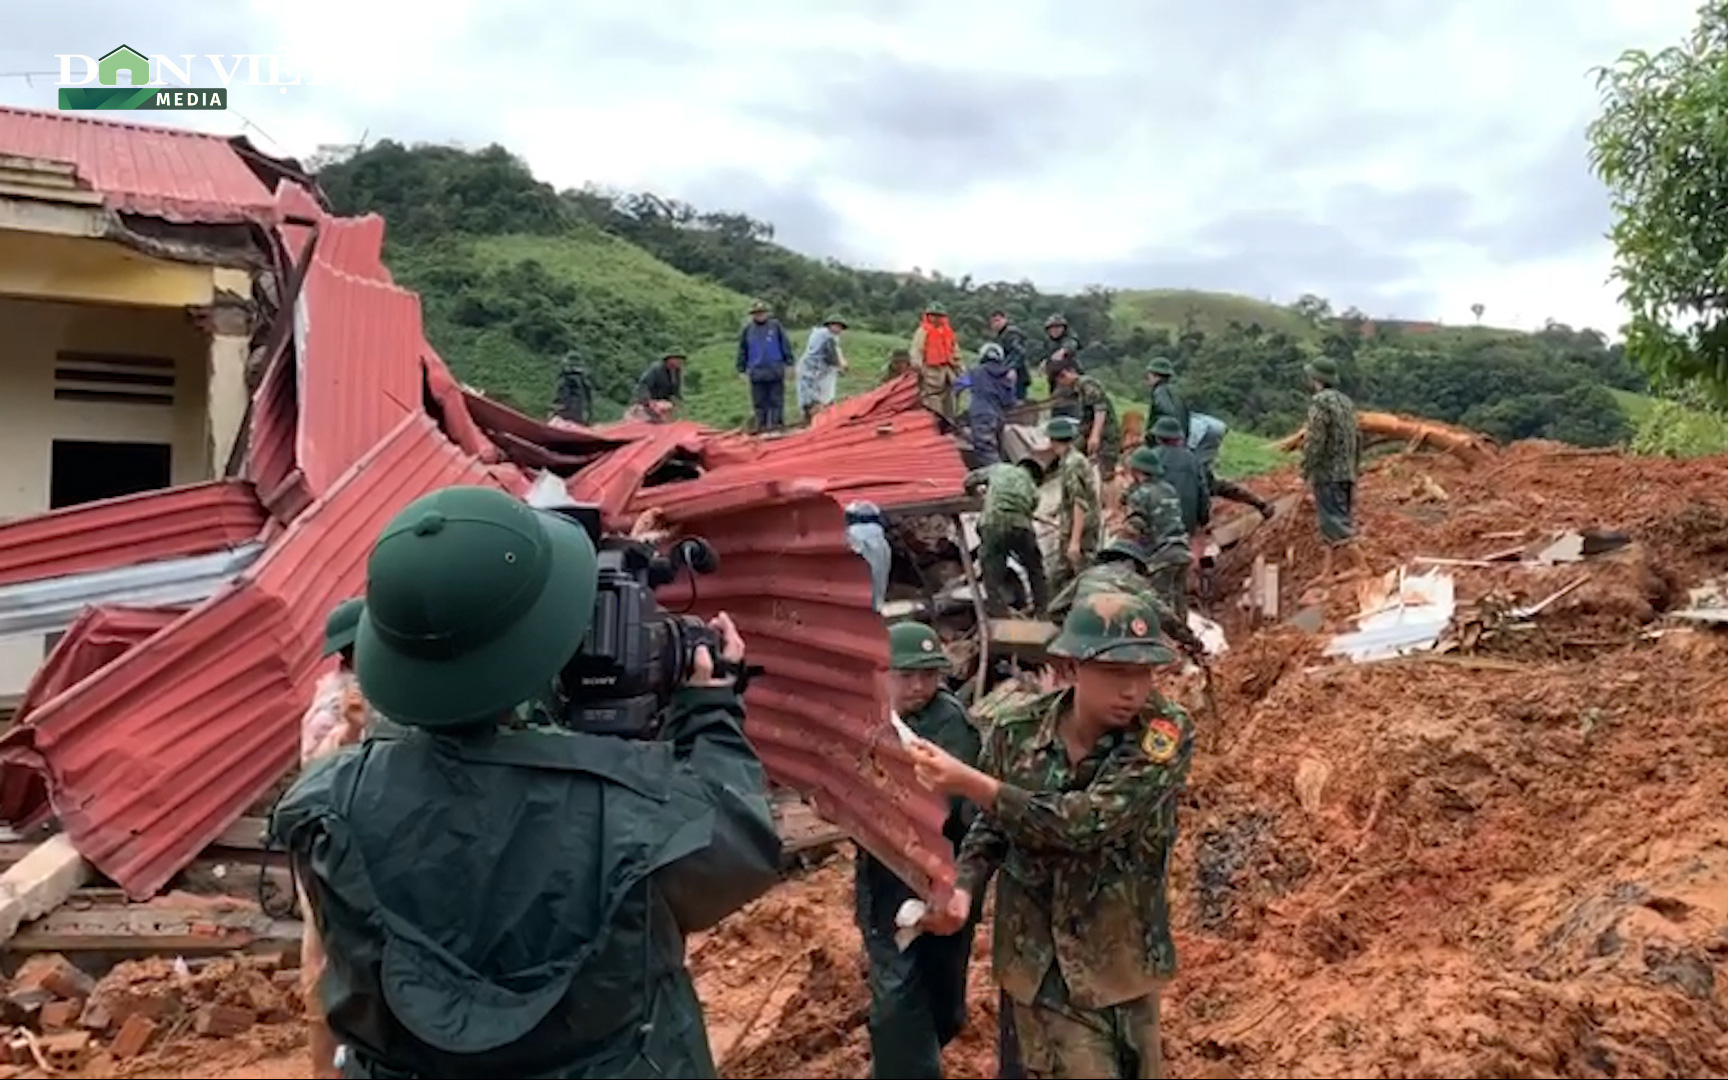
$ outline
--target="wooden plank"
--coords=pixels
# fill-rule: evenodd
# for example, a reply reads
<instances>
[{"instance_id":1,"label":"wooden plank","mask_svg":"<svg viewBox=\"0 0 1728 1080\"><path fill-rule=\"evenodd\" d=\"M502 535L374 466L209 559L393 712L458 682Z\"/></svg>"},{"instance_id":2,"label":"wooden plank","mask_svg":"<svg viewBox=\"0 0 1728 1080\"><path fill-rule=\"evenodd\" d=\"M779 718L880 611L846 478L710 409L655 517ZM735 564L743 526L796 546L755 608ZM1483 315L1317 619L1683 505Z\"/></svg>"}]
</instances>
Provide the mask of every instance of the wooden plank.
<instances>
[{"instance_id":1,"label":"wooden plank","mask_svg":"<svg viewBox=\"0 0 1728 1080\"><path fill-rule=\"evenodd\" d=\"M18 931L3 948L18 953L95 951L190 954L226 952L244 948L297 946L303 930L298 920L271 918L252 906L174 905L152 902L147 904L70 906L53 911Z\"/></svg>"}]
</instances>

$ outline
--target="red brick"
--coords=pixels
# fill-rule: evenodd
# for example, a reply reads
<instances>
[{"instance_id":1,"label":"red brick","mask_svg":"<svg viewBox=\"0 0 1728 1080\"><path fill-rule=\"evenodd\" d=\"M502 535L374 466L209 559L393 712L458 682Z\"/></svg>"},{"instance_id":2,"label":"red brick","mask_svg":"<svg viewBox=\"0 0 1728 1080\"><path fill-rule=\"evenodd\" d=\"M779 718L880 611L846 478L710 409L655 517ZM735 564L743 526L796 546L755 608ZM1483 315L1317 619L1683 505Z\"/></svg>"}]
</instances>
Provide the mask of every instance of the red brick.
<instances>
[{"instance_id":1,"label":"red brick","mask_svg":"<svg viewBox=\"0 0 1728 1080\"><path fill-rule=\"evenodd\" d=\"M254 1012L242 1007L218 1004L201 1007L194 1016L194 1029L200 1036L227 1037L239 1034L249 1029L256 1021Z\"/></svg>"},{"instance_id":2,"label":"red brick","mask_svg":"<svg viewBox=\"0 0 1728 1080\"><path fill-rule=\"evenodd\" d=\"M158 1031L158 1024L149 1018L140 1014L134 1014L127 1019L109 1045L110 1053L118 1060L124 1060L140 1053L145 1050Z\"/></svg>"},{"instance_id":3,"label":"red brick","mask_svg":"<svg viewBox=\"0 0 1728 1080\"><path fill-rule=\"evenodd\" d=\"M43 989L55 997L65 999L84 999L90 995L94 987L94 980L76 967L63 955L56 953L34 955L26 959L11 982L11 990L14 994Z\"/></svg>"},{"instance_id":4,"label":"red brick","mask_svg":"<svg viewBox=\"0 0 1728 1080\"><path fill-rule=\"evenodd\" d=\"M77 1000L57 1000L49 1002L42 1007L39 1014L39 1023L43 1031L51 1032L68 1030L76 1025L84 1009L84 1002Z\"/></svg>"},{"instance_id":5,"label":"red brick","mask_svg":"<svg viewBox=\"0 0 1728 1080\"><path fill-rule=\"evenodd\" d=\"M55 1069L64 1071L75 1070L81 1067L89 1052L91 1037L86 1031L72 1031L43 1036L40 1041L40 1047L45 1058Z\"/></svg>"}]
</instances>

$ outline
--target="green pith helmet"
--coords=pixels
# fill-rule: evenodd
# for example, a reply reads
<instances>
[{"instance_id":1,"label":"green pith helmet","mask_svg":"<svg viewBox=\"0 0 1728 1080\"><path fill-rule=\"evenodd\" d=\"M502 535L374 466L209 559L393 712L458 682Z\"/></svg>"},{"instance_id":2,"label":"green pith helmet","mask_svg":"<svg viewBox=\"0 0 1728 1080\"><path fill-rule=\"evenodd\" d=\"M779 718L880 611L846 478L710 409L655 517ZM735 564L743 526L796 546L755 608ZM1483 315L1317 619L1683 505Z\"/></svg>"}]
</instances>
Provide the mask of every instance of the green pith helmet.
<instances>
[{"instance_id":1,"label":"green pith helmet","mask_svg":"<svg viewBox=\"0 0 1728 1080\"><path fill-rule=\"evenodd\" d=\"M1049 329L1057 327L1062 327L1066 328L1068 325L1066 317L1059 313L1048 316L1044 322L1045 329Z\"/></svg>"},{"instance_id":2,"label":"green pith helmet","mask_svg":"<svg viewBox=\"0 0 1728 1080\"><path fill-rule=\"evenodd\" d=\"M1073 417L1065 416L1057 416L1047 421L1045 425L1045 434L1052 441L1070 442L1077 438L1079 433L1078 423Z\"/></svg>"},{"instance_id":3,"label":"green pith helmet","mask_svg":"<svg viewBox=\"0 0 1728 1080\"><path fill-rule=\"evenodd\" d=\"M1159 641L1160 627L1156 613L1151 605L1127 593L1105 591L1094 593L1077 600L1065 620L1061 630L1046 648L1051 655L1084 662L1144 665L1160 665L1172 662L1175 656Z\"/></svg>"},{"instance_id":4,"label":"green pith helmet","mask_svg":"<svg viewBox=\"0 0 1728 1080\"><path fill-rule=\"evenodd\" d=\"M944 316L947 314L944 305L938 302L932 302L925 308L925 314L930 315L939 315Z\"/></svg>"},{"instance_id":5,"label":"green pith helmet","mask_svg":"<svg viewBox=\"0 0 1728 1080\"><path fill-rule=\"evenodd\" d=\"M838 326L843 330L848 328L848 324L845 319L833 313L823 321L823 326Z\"/></svg>"},{"instance_id":6,"label":"green pith helmet","mask_svg":"<svg viewBox=\"0 0 1728 1080\"><path fill-rule=\"evenodd\" d=\"M766 313L770 310L768 306L765 302L759 300L752 303L749 309L750 314Z\"/></svg>"},{"instance_id":7,"label":"green pith helmet","mask_svg":"<svg viewBox=\"0 0 1728 1080\"><path fill-rule=\"evenodd\" d=\"M1172 416L1164 415L1157 418L1152 427L1152 433L1155 439L1186 439L1186 434L1179 420Z\"/></svg>"},{"instance_id":8,"label":"green pith helmet","mask_svg":"<svg viewBox=\"0 0 1728 1080\"><path fill-rule=\"evenodd\" d=\"M1171 360L1165 357L1156 357L1148 363L1147 368L1148 374L1167 377L1173 377L1176 373L1174 365Z\"/></svg>"},{"instance_id":9,"label":"green pith helmet","mask_svg":"<svg viewBox=\"0 0 1728 1080\"><path fill-rule=\"evenodd\" d=\"M359 598L349 598L335 605L327 615L321 657L329 657L353 646L359 622L364 609L364 601Z\"/></svg>"},{"instance_id":10,"label":"green pith helmet","mask_svg":"<svg viewBox=\"0 0 1728 1080\"><path fill-rule=\"evenodd\" d=\"M1128 457L1127 464L1130 471L1152 477L1161 477L1165 474L1162 460L1151 447L1142 445L1135 448Z\"/></svg>"},{"instance_id":11,"label":"green pith helmet","mask_svg":"<svg viewBox=\"0 0 1728 1080\"><path fill-rule=\"evenodd\" d=\"M664 361L676 359L681 361L687 359L687 355L684 352L676 350L670 350L663 353L661 359Z\"/></svg>"},{"instance_id":12,"label":"green pith helmet","mask_svg":"<svg viewBox=\"0 0 1728 1080\"><path fill-rule=\"evenodd\" d=\"M943 650L939 636L931 627L919 622L899 622L889 628L890 666L893 670L925 670L944 669L949 666L949 659Z\"/></svg>"},{"instance_id":13,"label":"green pith helmet","mask_svg":"<svg viewBox=\"0 0 1728 1080\"><path fill-rule=\"evenodd\" d=\"M1117 537L1100 549L1098 557L1102 561L1108 559L1125 559L1135 563L1140 570L1144 571L1150 564L1151 555L1141 543L1131 537Z\"/></svg>"},{"instance_id":14,"label":"green pith helmet","mask_svg":"<svg viewBox=\"0 0 1728 1080\"><path fill-rule=\"evenodd\" d=\"M531 508L499 489L456 485L413 500L385 526L368 559L365 603L355 642L355 665L363 694L379 712L398 722L433 729L458 727L494 719L546 689L588 631L595 602L598 566L594 546L581 526Z\"/></svg>"},{"instance_id":15,"label":"green pith helmet","mask_svg":"<svg viewBox=\"0 0 1728 1080\"><path fill-rule=\"evenodd\" d=\"M1332 358L1325 356L1319 356L1304 365L1305 374L1327 386L1334 386L1339 380L1339 370L1336 363Z\"/></svg>"}]
</instances>

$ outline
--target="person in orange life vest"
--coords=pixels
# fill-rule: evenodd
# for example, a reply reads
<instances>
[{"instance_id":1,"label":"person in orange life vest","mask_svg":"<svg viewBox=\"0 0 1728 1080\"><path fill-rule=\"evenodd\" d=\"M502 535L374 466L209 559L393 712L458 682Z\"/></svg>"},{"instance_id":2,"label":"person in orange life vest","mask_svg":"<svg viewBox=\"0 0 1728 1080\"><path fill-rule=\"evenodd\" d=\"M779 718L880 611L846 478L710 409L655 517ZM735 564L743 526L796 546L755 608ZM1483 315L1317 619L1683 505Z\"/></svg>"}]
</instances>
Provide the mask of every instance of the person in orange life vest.
<instances>
[{"instance_id":1,"label":"person in orange life vest","mask_svg":"<svg viewBox=\"0 0 1728 1080\"><path fill-rule=\"evenodd\" d=\"M921 403L953 421L957 411L958 349L955 334L942 305L932 302L927 308L918 328L913 335L909 351L918 377Z\"/></svg>"}]
</instances>

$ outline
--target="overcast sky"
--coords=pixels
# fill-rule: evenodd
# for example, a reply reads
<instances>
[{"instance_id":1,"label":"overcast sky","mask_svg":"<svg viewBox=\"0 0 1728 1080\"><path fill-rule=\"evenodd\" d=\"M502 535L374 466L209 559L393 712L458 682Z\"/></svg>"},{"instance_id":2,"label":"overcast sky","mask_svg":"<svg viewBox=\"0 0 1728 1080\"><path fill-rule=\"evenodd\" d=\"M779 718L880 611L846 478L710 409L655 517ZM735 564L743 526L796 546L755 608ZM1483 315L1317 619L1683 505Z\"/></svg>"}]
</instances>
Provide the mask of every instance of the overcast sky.
<instances>
[{"instance_id":1,"label":"overcast sky","mask_svg":"<svg viewBox=\"0 0 1728 1080\"><path fill-rule=\"evenodd\" d=\"M54 109L59 53L99 55L124 42L147 54L199 54L196 84L216 85L206 54L269 53L323 73L324 86L233 86L229 113L137 113L137 119L232 132L248 121L261 148L290 156L366 138L507 145L553 184L642 188L770 220L795 249L885 268L929 267L982 279L1030 277L1043 286L1186 287L1225 290L1286 302L1307 291L1380 315L1468 322L1477 301L1492 324L1534 326L1549 318L1613 331L1621 320L1610 284L1606 196L1588 171L1583 130L1597 108L1588 69L1630 47L1659 47L1680 39L1693 23L1694 0L1001 0L759 0L729 4L713 0L205 0L172 5L80 0L74 4L10 4L0 42L0 72L52 72L45 78L0 77L0 103Z\"/></svg>"}]
</instances>

